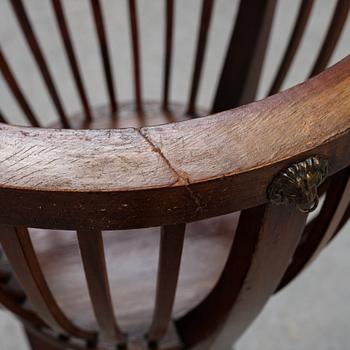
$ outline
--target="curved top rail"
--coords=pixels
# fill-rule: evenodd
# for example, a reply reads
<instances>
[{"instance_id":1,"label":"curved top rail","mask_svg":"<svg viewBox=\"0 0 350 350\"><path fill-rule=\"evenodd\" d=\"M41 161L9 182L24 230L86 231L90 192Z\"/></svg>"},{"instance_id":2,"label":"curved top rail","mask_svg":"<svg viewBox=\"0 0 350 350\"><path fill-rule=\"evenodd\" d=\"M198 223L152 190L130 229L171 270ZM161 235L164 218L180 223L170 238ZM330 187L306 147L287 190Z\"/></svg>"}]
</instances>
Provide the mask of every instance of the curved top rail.
<instances>
[{"instance_id":1,"label":"curved top rail","mask_svg":"<svg viewBox=\"0 0 350 350\"><path fill-rule=\"evenodd\" d=\"M189 121L149 127L106 130L61 130L11 126L0 123L0 221L6 223L15 222L31 226L66 228L78 227L121 228L148 226L194 220L264 203L266 199L266 187L276 173L291 162L300 160L311 154L320 154L329 158L331 174L350 164L350 153L348 149L350 142L350 55L337 64L314 78L304 83L260 101L210 116ZM16 210L17 204L21 202L21 210Z\"/></svg>"}]
</instances>

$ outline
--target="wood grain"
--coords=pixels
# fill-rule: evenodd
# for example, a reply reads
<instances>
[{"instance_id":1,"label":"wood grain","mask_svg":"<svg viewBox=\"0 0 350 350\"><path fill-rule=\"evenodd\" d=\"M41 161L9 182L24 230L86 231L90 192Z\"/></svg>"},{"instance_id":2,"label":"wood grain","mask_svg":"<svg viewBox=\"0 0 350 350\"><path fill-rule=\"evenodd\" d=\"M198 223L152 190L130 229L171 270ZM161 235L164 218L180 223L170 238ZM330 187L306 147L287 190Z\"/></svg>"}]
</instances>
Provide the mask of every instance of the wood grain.
<instances>
[{"instance_id":1,"label":"wood grain","mask_svg":"<svg viewBox=\"0 0 350 350\"><path fill-rule=\"evenodd\" d=\"M350 58L347 58L314 79L261 101L205 118L160 126L137 129L95 130L44 130L0 125L2 144L0 152L0 218L5 223L16 222L33 227L78 228L87 225L97 228L128 228L185 222L238 210L267 202L265 190L275 174L296 160L301 160L312 154L320 154L330 159L330 175L350 164L350 155L348 151L350 119ZM68 213L60 203L67 201L72 204ZM16 209L19 198L23 204L20 215ZM239 191L243 183L247 190ZM56 209L57 205L63 209L59 213Z\"/></svg>"},{"instance_id":2,"label":"wood grain","mask_svg":"<svg viewBox=\"0 0 350 350\"><path fill-rule=\"evenodd\" d=\"M224 348L227 348L237 340L247 327L256 317L260 312L274 291L287 267L291 257L295 250L301 236L306 220L306 214L299 212L292 207L277 207L269 204L266 208L262 224L259 231L259 235L249 268L242 281L240 290L235 296L235 303L227 317L226 322L222 328L218 330L211 340L212 345L209 349L218 349L218 344Z\"/></svg>"},{"instance_id":3,"label":"wood grain","mask_svg":"<svg viewBox=\"0 0 350 350\"><path fill-rule=\"evenodd\" d=\"M232 32L225 59L215 96L212 109L212 113L220 112L254 101L263 65L266 48L269 40L269 36L276 4L276 0L268 0L264 1L254 0L246 0L240 2L237 18Z\"/></svg>"},{"instance_id":4,"label":"wood grain","mask_svg":"<svg viewBox=\"0 0 350 350\"><path fill-rule=\"evenodd\" d=\"M125 341L124 336L117 323L114 312L109 283L104 252L104 248L102 236L102 232L94 230L79 230L77 233L80 251L84 267L85 275L87 282L90 296L95 315L100 328L100 332L103 338L116 346L118 343L123 345Z\"/></svg>"},{"instance_id":5,"label":"wood grain","mask_svg":"<svg viewBox=\"0 0 350 350\"><path fill-rule=\"evenodd\" d=\"M148 339L151 344L156 344L166 333L172 315L180 267L185 231L185 224L178 224L180 225L163 226L161 230L160 249L159 253L158 272L155 303L155 308L153 316L153 320L148 335Z\"/></svg>"},{"instance_id":6,"label":"wood grain","mask_svg":"<svg viewBox=\"0 0 350 350\"><path fill-rule=\"evenodd\" d=\"M39 262L35 253L27 230L23 228L14 228L7 226L2 226L0 232L0 242L15 274L23 287L40 318L58 332L71 334L77 337L92 339L96 335L92 332L83 330L76 326L67 318L58 305L47 284L39 264Z\"/></svg>"}]
</instances>

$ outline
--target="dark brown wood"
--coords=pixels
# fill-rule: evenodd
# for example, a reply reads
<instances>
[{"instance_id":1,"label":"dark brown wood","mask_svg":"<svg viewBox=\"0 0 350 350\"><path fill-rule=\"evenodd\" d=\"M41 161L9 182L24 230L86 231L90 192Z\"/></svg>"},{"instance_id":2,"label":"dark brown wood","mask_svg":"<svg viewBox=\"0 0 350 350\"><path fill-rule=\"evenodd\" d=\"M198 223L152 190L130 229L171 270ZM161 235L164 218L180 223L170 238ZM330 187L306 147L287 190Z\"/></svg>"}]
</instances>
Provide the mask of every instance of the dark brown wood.
<instances>
[{"instance_id":1,"label":"dark brown wood","mask_svg":"<svg viewBox=\"0 0 350 350\"><path fill-rule=\"evenodd\" d=\"M334 237L341 231L344 226L348 221L350 217L350 204L349 204L343 216L343 217L340 222L339 225L336 230Z\"/></svg>"},{"instance_id":2,"label":"dark brown wood","mask_svg":"<svg viewBox=\"0 0 350 350\"><path fill-rule=\"evenodd\" d=\"M197 116L196 103L198 92L200 82L204 59L207 43L207 39L211 21L212 14L213 10L214 0L203 0L200 24L198 34L197 46L194 66L193 73L192 81L190 93L187 110L187 114L191 116Z\"/></svg>"},{"instance_id":3,"label":"dark brown wood","mask_svg":"<svg viewBox=\"0 0 350 350\"><path fill-rule=\"evenodd\" d=\"M317 58L311 71L309 76L312 77L319 73L325 69L336 46L349 13L350 5L350 0L338 0L337 4L335 8L334 13L325 38Z\"/></svg>"},{"instance_id":4,"label":"dark brown wood","mask_svg":"<svg viewBox=\"0 0 350 350\"><path fill-rule=\"evenodd\" d=\"M328 187L324 204L318 216L307 226L303 236L303 239L299 245L287 270L277 289L277 292L288 284L306 267L315 256L316 252L320 250L320 246L323 246L325 241L329 241L334 235L347 206L350 200L350 194L346 192L347 190L350 172L349 168L347 168L333 176ZM335 219L337 223L333 223Z\"/></svg>"},{"instance_id":5,"label":"dark brown wood","mask_svg":"<svg viewBox=\"0 0 350 350\"><path fill-rule=\"evenodd\" d=\"M100 332L105 339L115 345L120 344L124 344L125 341L124 336L117 324L114 313L107 272L102 235L101 231L84 229L77 231L79 246L83 263L90 296L95 315L100 328Z\"/></svg>"},{"instance_id":6,"label":"dark brown wood","mask_svg":"<svg viewBox=\"0 0 350 350\"><path fill-rule=\"evenodd\" d=\"M90 0L91 6L93 12L96 30L96 33L98 38L101 56L102 61L104 70L107 89L110 104L111 112L111 116L113 117L117 116L115 114L118 108L113 80L112 70L110 60L106 34L101 6L99 0Z\"/></svg>"},{"instance_id":7,"label":"dark brown wood","mask_svg":"<svg viewBox=\"0 0 350 350\"><path fill-rule=\"evenodd\" d=\"M0 125L2 144L0 156L0 219L4 224L14 222L31 227L74 229L86 228L87 222L91 228L104 229L156 226L196 220L227 213L266 203L266 188L276 174L291 164L316 154L330 159L330 175L348 166L350 159L348 147L350 141L349 124L350 92L350 59L346 58L314 79L261 101L213 116L159 126L136 129L94 130L66 130L34 129ZM23 204L19 212L18 201ZM336 98L340 103L334 104ZM67 211L67 201L70 205Z\"/></svg>"},{"instance_id":8,"label":"dark brown wood","mask_svg":"<svg viewBox=\"0 0 350 350\"><path fill-rule=\"evenodd\" d=\"M130 27L131 34L132 52L133 61L134 83L134 88L136 108L138 111L142 111L143 107L142 100L142 87L140 55L139 42L138 24L137 17L137 10L135 0L128 0L129 7Z\"/></svg>"},{"instance_id":9,"label":"dark brown wood","mask_svg":"<svg viewBox=\"0 0 350 350\"><path fill-rule=\"evenodd\" d=\"M62 127L69 128L69 123L61 101L54 83L49 70L48 66L44 57L38 41L35 35L28 17L25 9L23 5L22 0L11 0L11 4L18 20L19 24L38 66L43 79L46 85L50 96L62 123Z\"/></svg>"},{"instance_id":10,"label":"dark brown wood","mask_svg":"<svg viewBox=\"0 0 350 350\"><path fill-rule=\"evenodd\" d=\"M2 111L0 109L0 122L3 123L7 124L8 123Z\"/></svg>"},{"instance_id":11,"label":"dark brown wood","mask_svg":"<svg viewBox=\"0 0 350 350\"><path fill-rule=\"evenodd\" d=\"M70 36L69 30L66 21L63 7L62 6L61 0L53 0L52 3L54 10L57 22L61 35L70 67L72 73L85 115L85 119L89 122L92 118L87 97L80 73L78 64Z\"/></svg>"},{"instance_id":12,"label":"dark brown wood","mask_svg":"<svg viewBox=\"0 0 350 350\"><path fill-rule=\"evenodd\" d=\"M169 90L171 70L172 56L173 37L174 15L174 0L167 0L166 2L165 15L166 19L165 24L165 41L164 64L164 76L163 89L162 106L163 110L168 110L169 98Z\"/></svg>"},{"instance_id":13,"label":"dark brown wood","mask_svg":"<svg viewBox=\"0 0 350 350\"><path fill-rule=\"evenodd\" d=\"M296 20L288 45L274 79L268 94L269 95L275 94L279 91L288 72L298 49L304 33L314 4L314 0L302 0L300 6L297 16Z\"/></svg>"},{"instance_id":14,"label":"dark brown wood","mask_svg":"<svg viewBox=\"0 0 350 350\"><path fill-rule=\"evenodd\" d=\"M0 232L0 241L4 251L19 281L25 290L29 299L33 305L40 318L53 328L63 333L67 333L79 337L91 339L95 337L95 334L81 329L68 320L58 305L47 284L34 251L27 229L19 227L15 228L7 226L2 226Z\"/></svg>"},{"instance_id":15,"label":"dark brown wood","mask_svg":"<svg viewBox=\"0 0 350 350\"><path fill-rule=\"evenodd\" d=\"M62 347L60 346L56 346L52 344L45 341L37 336L32 332L28 329L27 331L26 329L26 335L30 346L32 350L62 350Z\"/></svg>"},{"instance_id":16,"label":"dark brown wood","mask_svg":"<svg viewBox=\"0 0 350 350\"><path fill-rule=\"evenodd\" d=\"M155 304L155 309L151 326L148 335L148 339L151 344L158 342L166 333L168 326L170 322L174 304L182 253L185 231L185 224L177 224L179 225L163 226L161 230L161 235L159 255L158 272L156 295Z\"/></svg>"},{"instance_id":17,"label":"dark brown wood","mask_svg":"<svg viewBox=\"0 0 350 350\"><path fill-rule=\"evenodd\" d=\"M279 207L268 205L246 211L242 214L230 255L225 268L218 283L209 296L195 309L178 321L178 327L185 344L193 345L205 338L211 337L212 349L216 348L215 342L228 345L234 343L244 330L247 325L256 317L278 284L296 247L305 224L307 215L299 212L293 207ZM209 316L212 322L206 322Z\"/></svg>"},{"instance_id":18,"label":"dark brown wood","mask_svg":"<svg viewBox=\"0 0 350 350\"><path fill-rule=\"evenodd\" d=\"M256 94L277 1L241 0L236 22L233 28L212 110L224 112L201 118L190 118L209 114L196 106L215 0L203 0L200 18L190 95L187 104L170 103L170 94L176 1L165 0L165 26L162 97L157 101L144 101L142 96L141 47L136 0L128 0L128 10L135 102L117 103L102 2L94 0L90 2L106 84L109 105L90 107L61 0L53 0L52 4L82 109L64 120L73 130L62 130L62 119L47 129L6 125L0 114L0 240L7 254L0 262L0 302L19 317L30 334L31 344L39 350L56 349L96 350L119 349L139 350L143 349L180 350L192 348L213 349L230 347L256 317L278 286L291 280L309 264L330 241L349 217L350 117L350 56L304 83L255 103ZM295 207L269 205L267 190L275 177L293 164L315 156L327 158L330 177L317 189L320 195L326 195L321 213L305 226L306 214L301 214ZM10 0L58 112L64 112L39 45L21 0ZM275 93L281 86L298 48L311 12L313 1L303 0L284 56L271 89ZM326 65L342 30L349 6L348 0L338 2L322 49L314 70ZM7 79L15 93L24 99L9 68Z\"/></svg>"},{"instance_id":19,"label":"dark brown wood","mask_svg":"<svg viewBox=\"0 0 350 350\"><path fill-rule=\"evenodd\" d=\"M218 112L233 108L254 101L256 93L271 28L276 2L275 0L260 1L258 0L245 0L240 2L237 18L228 47L224 64L216 92L212 109L212 113Z\"/></svg>"},{"instance_id":20,"label":"dark brown wood","mask_svg":"<svg viewBox=\"0 0 350 350\"><path fill-rule=\"evenodd\" d=\"M0 303L7 309L15 314L22 322L31 324L32 325L38 327L47 327L45 323L33 312L29 310L24 308L23 305L22 305L15 301L9 293L0 285Z\"/></svg>"},{"instance_id":21,"label":"dark brown wood","mask_svg":"<svg viewBox=\"0 0 350 350\"><path fill-rule=\"evenodd\" d=\"M150 326L154 312L154 303L158 270L159 228L149 228L143 230L109 231L103 233L106 261L108 268L109 281L111 294L114 302L114 311L121 329L128 334L128 340L135 335L143 338ZM187 224L185 244L183 252L181 271L174 308L174 315L188 311L209 293L216 282L226 261L238 216L234 214ZM83 267L79 252L79 247L76 235L71 231L37 230L30 229L30 234L41 266L48 283L59 304L69 318L74 320L77 325L86 329L99 329L91 303ZM208 258L211 262L210 266L207 265Z\"/></svg>"},{"instance_id":22,"label":"dark brown wood","mask_svg":"<svg viewBox=\"0 0 350 350\"><path fill-rule=\"evenodd\" d=\"M8 63L0 48L0 69L10 89L17 101L23 112L32 126L39 127L40 125L38 120L35 116L29 104L25 98L17 82L13 73L10 68ZM0 121L5 123L5 119L0 115Z\"/></svg>"}]
</instances>

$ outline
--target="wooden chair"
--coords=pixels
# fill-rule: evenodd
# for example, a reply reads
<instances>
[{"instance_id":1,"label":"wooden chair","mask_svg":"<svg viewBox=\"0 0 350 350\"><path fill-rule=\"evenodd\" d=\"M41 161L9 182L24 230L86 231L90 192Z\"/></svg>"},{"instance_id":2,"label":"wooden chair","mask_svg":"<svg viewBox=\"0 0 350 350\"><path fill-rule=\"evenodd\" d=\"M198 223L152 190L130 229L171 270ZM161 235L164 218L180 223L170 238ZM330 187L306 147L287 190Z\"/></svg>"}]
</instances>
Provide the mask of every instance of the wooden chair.
<instances>
[{"instance_id":1,"label":"wooden chair","mask_svg":"<svg viewBox=\"0 0 350 350\"><path fill-rule=\"evenodd\" d=\"M163 94L158 104L144 101L141 89L141 72L136 1L128 0L133 54L135 104L118 103L111 71L110 57L101 5L98 0L90 1L101 53L109 99L107 107L94 109L88 101L61 1L52 0L53 9L82 106L82 113L72 119L66 113L22 0L11 0L12 9L38 67L59 117L58 129L43 128L16 80L5 52L0 55L0 68L7 85L32 127L6 125L7 115L0 118L0 239L3 250L0 275L0 302L23 322L33 349L187 349L199 345L203 348L219 349L218 344L233 344L259 313L272 294L285 286L307 266L339 231L349 217L350 211L350 56L323 72L335 47L349 12L350 0L339 0L321 49L307 82L277 94L295 55L312 9L313 1L303 1L285 54L271 88L269 97L254 103L276 1L243 0L240 4L211 112L208 117L198 118L197 97L214 0L203 0L190 95L187 104L172 105L169 96L173 33L174 0L165 0L165 41ZM308 213L318 205L318 195L324 198L319 211L307 222Z\"/></svg>"}]
</instances>

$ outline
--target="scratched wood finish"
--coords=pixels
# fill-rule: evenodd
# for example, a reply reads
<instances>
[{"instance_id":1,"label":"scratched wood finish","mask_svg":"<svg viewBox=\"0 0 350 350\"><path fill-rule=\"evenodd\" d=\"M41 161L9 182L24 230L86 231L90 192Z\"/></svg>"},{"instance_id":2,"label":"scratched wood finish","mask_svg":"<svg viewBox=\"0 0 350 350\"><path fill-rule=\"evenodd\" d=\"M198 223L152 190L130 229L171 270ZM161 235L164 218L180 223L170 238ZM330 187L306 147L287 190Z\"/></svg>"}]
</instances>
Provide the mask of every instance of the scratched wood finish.
<instances>
[{"instance_id":1,"label":"scratched wood finish","mask_svg":"<svg viewBox=\"0 0 350 350\"><path fill-rule=\"evenodd\" d=\"M2 145L0 172L0 218L4 223L11 222L33 227L72 229L83 228L87 225L101 229L155 226L180 222L186 222L266 203L266 189L274 175L294 161L303 159L311 154L320 154L330 159L330 175L349 165L350 155L347 149L349 138L350 78L350 58L346 58L338 64L311 80L261 101L232 110L204 118L154 127L107 130L59 130L22 128L5 125L0 126ZM57 206L64 208L67 201L71 204L69 210L56 211ZM19 199L23 205L19 213L17 204ZM334 100L341 101L334 110ZM242 186L246 187L246 191L241 191ZM148 206L142 205L146 199Z\"/></svg>"},{"instance_id":2,"label":"scratched wood finish","mask_svg":"<svg viewBox=\"0 0 350 350\"><path fill-rule=\"evenodd\" d=\"M241 0L228 45L211 112L223 112L194 120L187 119L208 114L199 109L196 102L201 79L215 0L203 0L202 4L188 102L178 104L170 103L171 72L173 67L173 41L176 34L175 17L177 1L164 1L164 43L162 92L158 101L144 101L143 94L142 32L136 0L128 0L126 14L129 24L134 92L134 103L117 102L112 64L119 62L111 54L104 16L106 2L90 0L109 104L96 108L88 100L79 66L61 0L52 0L53 14L82 108L75 116L67 116L39 42L35 35L35 23L29 22L31 8L19 0L11 0L12 8L59 116L59 121L49 129L36 128L43 116L36 117L20 89L21 82L12 71L11 55L0 54L0 67L8 86L22 111L34 128L6 125L11 119L6 110L0 116L0 239L6 255L0 262L0 302L23 321L31 347L35 350L77 349L183 350L196 346L216 350L219 344L232 345L256 317L271 295L296 277L336 235L349 217L350 199L349 167L350 163L350 57L305 83L278 94L302 40L314 1L303 0L283 58L271 86L269 98L254 103L275 13L276 1ZM320 214L305 226L306 216L291 207L278 207L267 203L266 190L275 175L290 165L313 155L322 155L329 160L330 177L318 190L326 196ZM311 77L325 69L337 44L349 13L350 0L338 0L321 49L311 70Z\"/></svg>"}]
</instances>

